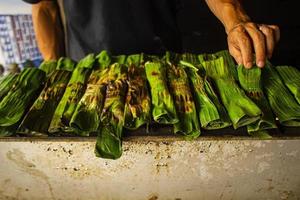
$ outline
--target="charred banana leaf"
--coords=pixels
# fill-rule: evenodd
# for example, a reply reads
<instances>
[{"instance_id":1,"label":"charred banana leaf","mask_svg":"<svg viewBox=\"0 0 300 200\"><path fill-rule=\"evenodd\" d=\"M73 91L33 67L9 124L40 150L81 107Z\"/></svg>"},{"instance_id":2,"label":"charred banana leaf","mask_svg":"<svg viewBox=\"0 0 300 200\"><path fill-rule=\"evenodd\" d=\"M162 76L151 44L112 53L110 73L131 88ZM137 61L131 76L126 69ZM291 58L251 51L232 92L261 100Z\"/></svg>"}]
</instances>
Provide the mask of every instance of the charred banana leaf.
<instances>
[{"instance_id":1,"label":"charred banana leaf","mask_svg":"<svg viewBox=\"0 0 300 200\"><path fill-rule=\"evenodd\" d=\"M143 55L132 55L127 57L126 64L128 68L128 90L125 103L125 122L124 127L132 130L136 129L145 124L149 124L151 119L151 102L150 95L148 91L147 80L146 76L145 71Z\"/></svg>"},{"instance_id":2,"label":"charred banana leaf","mask_svg":"<svg viewBox=\"0 0 300 200\"><path fill-rule=\"evenodd\" d=\"M23 120L19 130L25 134L43 134L47 133L50 124L55 110L63 95L72 73L75 64L67 58L61 58L58 63L57 69L52 73L50 75L47 81L43 90L40 95L36 100Z\"/></svg>"},{"instance_id":3,"label":"charred banana leaf","mask_svg":"<svg viewBox=\"0 0 300 200\"><path fill-rule=\"evenodd\" d=\"M231 122L227 113L224 107L220 102L209 81L205 76L203 72L200 72L202 68L197 61L196 55L188 54L184 54L182 59L181 64L186 66L185 69L188 75L193 91L196 106L197 110L198 116L200 120L201 127L208 130L219 129L231 126Z\"/></svg>"},{"instance_id":4,"label":"charred banana leaf","mask_svg":"<svg viewBox=\"0 0 300 200\"><path fill-rule=\"evenodd\" d=\"M96 147L95 151L97 156L104 158L117 159L122 155L122 136L123 128L125 121L125 114L124 114L126 94L127 94L127 68L123 64L124 62L120 61L111 65L107 78L109 81L106 90L105 100L102 113L101 114L101 128L97 140Z\"/></svg>"},{"instance_id":5,"label":"charred banana leaf","mask_svg":"<svg viewBox=\"0 0 300 200\"><path fill-rule=\"evenodd\" d=\"M73 130L69 125L70 121L78 103L83 95L85 91L86 87L86 82L92 70L93 65L95 60L94 54L90 54L80 61L73 72L64 94L56 109L51 122L49 129L49 133L64 132L72 132Z\"/></svg>"},{"instance_id":6,"label":"charred banana leaf","mask_svg":"<svg viewBox=\"0 0 300 200\"><path fill-rule=\"evenodd\" d=\"M277 66L276 69L281 77L283 81L286 86L294 96L299 104L300 104L300 71L297 69L293 67L289 66Z\"/></svg>"},{"instance_id":7,"label":"charred banana leaf","mask_svg":"<svg viewBox=\"0 0 300 200\"><path fill-rule=\"evenodd\" d=\"M255 122L260 119L261 115L261 111L257 105L247 97L243 90L238 86L235 80L234 75L227 63L222 56L218 57L210 58L207 60L204 56L200 55L199 60L203 62L201 63L204 67L207 74L209 76L213 79L219 94L224 105L227 111L235 129Z\"/></svg>"},{"instance_id":8,"label":"charred banana leaf","mask_svg":"<svg viewBox=\"0 0 300 200\"><path fill-rule=\"evenodd\" d=\"M269 104L263 92L261 81L261 69L256 66L255 66L250 69L246 69L244 66L240 65L237 70L238 72L238 76L239 82L241 86L244 90L249 98L261 109L262 113L262 118L257 121L247 126L247 130L250 135L257 136L265 138L271 138L271 137L266 130L269 129L277 128L273 114Z\"/></svg>"},{"instance_id":9,"label":"charred banana leaf","mask_svg":"<svg viewBox=\"0 0 300 200\"><path fill-rule=\"evenodd\" d=\"M294 97L290 92L285 86L275 68L269 63L262 69L263 81L263 87L271 108L276 116L277 116L279 120L281 125L286 126L300 126L300 106L297 102Z\"/></svg>"},{"instance_id":10,"label":"charred banana leaf","mask_svg":"<svg viewBox=\"0 0 300 200\"><path fill-rule=\"evenodd\" d=\"M187 139L195 139L201 134L199 120L197 114L196 107L193 98L192 93L189 86L188 77L184 69L181 65L178 65L179 58L178 55L167 53L166 55L167 67L167 71L168 81L170 88L171 93L175 102L176 111L180 120L178 123L174 124L174 133L183 135Z\"/></svg>"},{"instance_id":11,"label":"charred banana leaf","mask_svg":"<svg viewBox=\"0 0 300 200\"><path fill-rule=\"evenodd\" d=\"M78 104L69 124L74 130L78 134L84 136L88 136L90 133L97 132L99 127L100 121L100 117L104 103L105 93L107 82L106 78L108 73L109 69L108 67L111 61L110 57L106 51L102 51L97 57L99 65L91 74L87 82L86 90Z\"/></svg>"},{"instance_id":12,"label":"charred banana leaf","mask_svg":"<svg viewBox=\"0 0 300 200\"><path fill-rule=\"evenodd\" d=\"M45 80L45 73L39 69L33 68L26 68L18 75L17 79L11 89L8 93L3 99L0 103L0 135L5 136L9 135L15 132L22 118L33 101L39 93L43 84Z\"/></svg>"},{"instance_id":13,"label":"charred banana leaf","mask_svg":"<svg viewBox=\"0 0 300 200\"><path fill-rule=\"evenodd\" d=\"M146 62L145 67L146 74L150 87L152 102L152 114L154 121L163 124L175 124L179 122L179 121L173 99L169 91L166 78L167 77L166 70L166 65L164 62L154 59L150 63L150 61Z\"/></svg>"}]
</instances>

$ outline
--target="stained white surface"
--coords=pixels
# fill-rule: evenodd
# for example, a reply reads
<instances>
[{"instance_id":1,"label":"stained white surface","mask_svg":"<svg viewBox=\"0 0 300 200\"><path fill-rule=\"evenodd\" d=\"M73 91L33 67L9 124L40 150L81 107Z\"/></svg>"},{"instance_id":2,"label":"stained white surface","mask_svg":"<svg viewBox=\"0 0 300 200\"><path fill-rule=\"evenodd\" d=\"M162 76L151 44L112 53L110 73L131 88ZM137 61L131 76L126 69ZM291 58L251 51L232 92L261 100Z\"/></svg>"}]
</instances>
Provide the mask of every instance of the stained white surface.
<instances>
[{"instance_id":1,"label":"stained white surface","mask_svg":"<svg viewBox=\"0 0 300 200\"><path fill-rule=\"evenodd\" d=\"M95 143L93 140L75 141L61 140L49 141L10 141L0 140L0 199L65 199L118 199L123 200L143 199L147 200L164 199L193 199L197 200L202 199L300 199L300 140L237 140L225 139L219 140L203 139L195 141L185 141L172 138L152 138L143 137L128 140L124 142L124 154L119 160L106 160L95 157L93 152Z\"/></svg>"}]
</instances>

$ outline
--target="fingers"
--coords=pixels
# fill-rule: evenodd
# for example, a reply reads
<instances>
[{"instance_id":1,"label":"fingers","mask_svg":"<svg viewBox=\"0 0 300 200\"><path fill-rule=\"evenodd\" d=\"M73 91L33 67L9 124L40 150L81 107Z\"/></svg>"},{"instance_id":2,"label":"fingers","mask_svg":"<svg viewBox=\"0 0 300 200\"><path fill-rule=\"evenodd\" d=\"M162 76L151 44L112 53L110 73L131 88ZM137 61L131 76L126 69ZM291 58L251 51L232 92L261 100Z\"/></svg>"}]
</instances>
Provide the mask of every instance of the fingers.
<instances>
[{"instance_id":1,"label":"fingers","mask_svg":"<svg viewBox=\"0 0 300 200\"><path fill-rule=\"evenodd\" d=\"M259 26L260 31L264 34L266 39L267 55L268 58L272 58L271 57L273 53L273 51L275 47L275 31L271 28L267 26L263 25Z\"/></svg>"},{"instance_id":2,"label":"fingers","mask_svg":"<svg viewBox=\"0 0 300 200\"><path fill-rule=\"evenodd\" d=\"M246 68L251 68L253 63L252 61L253 57L252 54L252 50L251 43L248 37L241 37L238 41L240 49L240 50L242 57L243 63Z\"/></svg>"},{"instance_id":3,"label":"fingers","mask_svg":"<svg viewBox=\"0 0 300 200\"><path fill-rule=\"evenodd\" d=\"M230 53L235 59L238 64L242 64L243 65L247 68L251 68L252 66L252 57L253 59L252 50L252 45L248 35L244 27L242 26L238 26L240 27L236 27L233 31L228 34L228 45Z\"/></svg>"},{"instance_id":4,"label":"fingers","mask_svg":"<svg viewBox=\"0 0 300 200\"><path fill-rule=\"evenodd\" d=\"M276 44L280 39L280 30L278 26L274 25L266 25L271 28L272 28L275 34L275 38Z\"/></svg>"},{"instance_id":5,"label":"fingers","mask_svg":"<svg viewBox=\"0 0 300 200\"><path fill-rule=\"evenodd\" d=\"M256 61L256 65L259 67L264 67L266 58L266 51L265 42L265 38L262 32L258 30L255 24L253 23L247 23L249 24L245 25L245 30L246 28L247 32L251 38L253 47L255 52Z\"/></svg>"},{"instance_id":6,"label":"fingers","mask_svg":"<svg viewBox=\"0 0 300 200\"><path fill-rule=\"evenodd\" d=\"M253 53L255 53L256 61L256 65L259 67L264 67L267 56L269 59L272 55L276 44L280 38L280 31L278 27L274 25L260 25L259 28L256 24L248 22L235 27L230 31L228 33L228 45L230 54L233 56L238 64L243 64L247 68L252 68Z\"/></svg>"},{"instance_id":7,"label":"fingers","mask_svg":"<svg viewBox=\"0 0 300 200\"><path fill-rule=\"evenodd\" d=\"M243 63L243 61L241 53L238 49L237 47L230 45L229 46L229 52L231 55L232 56L233 56L238 65L242 65Z\"/></svg>"}]
</instances>

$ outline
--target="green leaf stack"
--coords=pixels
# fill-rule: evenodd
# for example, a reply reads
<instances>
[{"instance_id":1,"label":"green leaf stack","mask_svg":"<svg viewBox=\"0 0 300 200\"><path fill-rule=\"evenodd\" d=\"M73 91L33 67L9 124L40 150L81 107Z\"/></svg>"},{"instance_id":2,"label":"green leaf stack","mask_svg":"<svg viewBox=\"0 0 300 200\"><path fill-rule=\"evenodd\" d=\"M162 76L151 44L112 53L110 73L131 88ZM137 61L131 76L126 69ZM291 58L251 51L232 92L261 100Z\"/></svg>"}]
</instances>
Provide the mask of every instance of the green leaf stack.
<instances>
[{"instance_id":1,"label":"green leaf stack","mask_svg":"<svg viewBox=\"0 0 300 200\"><path fill-rule=\"evenodd\" d=\"M106 76L109 70L109 66L111 62L111 58L106 51L102 51L97 57L98 61L98 66L91 74L87 82L86 90L85 91L75 110L70 122L70 125L74 130L77 134L84 136L88 136L90 133L97 132L100 124L100 117L104 103L106 86L108 81Z\"/></svg>"},{"instance_id":2,"label":"green leaf stack","mask_svg":"<svg viewBox=\"0 0 300 200\"><path fill-rule=\"evenodd\" d=\"M0 122L0 135L9 135L16 131L18 125L22 119L28 108L39 93L42 86L45 80L45 73L37 68L26 68L19 74L14 84L10 90L0 103L0 117L1 115ZM35 123L37 118L32 122Z\"/></svg>"},{"instance_id":3,"label":"green leaf stack","mask_svg":"<svg viewBox=\"0 0 300 200\"><path fill-rule=\"evenodd\" d=\"M292 94L284 84L281 79L279 75L274 67L273 68L269 62L262 70L263 79L263 87L268 100L272 110L283 126L300 126L300 106Z\"/></svg>"},{"instance_id":4,"label":"green leaf stack","mask_svg":"<svg viewBox=\"0 0 300 200\"><path fill-rule=\"evenodd\" d=\"M92 70L93 65L95 60L94 54L89 54L79 62L73 72L64 94L56 109L51 122L49 129L49 133L66 132L72 132L74 128L71 128L69 124L77 105L84 93L86 88L86 82Z\"/></svg>"},{"instance_id":5,"label":"green leaf stack","mask_svg":"<svg viewBox=\"0 0 300 200\"><path fill-rule=\"evenodd\" d=\"M249 98L261 109L262 113L262 117L257 121L247 126L247 130L250 135L257 136L262 136L266 139L271 137L266 130L268 129L272 129L277 128L275 121L275 117L273 116L272 111L268 102L263 92L262 84L261 79L261 69L256 66L254 66L250 69L246 69L244 66L240 65L237 69L239 82L241 86L244 90Z\"/></svg>"},{"instance_id":6,"label":"green leaf stack","mask_svg":"<svg viewBox=\"0 0 300 200\"><path fill-rule=\"evenodd\" d=\"M213 89L212 85L208 79L205 75L203 71L201 72L199 71L203 70L202 67L197 59L197 56L192 54L184 54L180 63L185 66L186 66L185 70L186 70L190 81L194 96L196 106L199 119L200 119L201 127L208 130L219 129L231 126L231 122L225 108L221 103Z\"/></svg>"},{"instance_id":7,"label":"green leaf stack","mask_svg":"<svg viewBox=\"0 0 300 200\"><path fill-rule=\"evenodd\" d=\"M208 76L210 76L213 80L223 103L225 107L232 122L234 129L250 124L260 119L261 113L262 113L259 107L252 101L248 98L244 92L238 85L235 80L235 76L233 71L226 61L228 58L224 59L223 56L214 55L210 56L206 56L200 55L199 59L204 68Z\"/></svg>"},{"instance_id":8,"label":"green leaf stack","mask_svg":"<svg viewBox=\"0 0 300 200\"><path fill-rule=\"evenodd\" d=\"M68 83L75 65L75 64L71 59L67 58L59 58L58 65L55 71L50 74L44 88L40 95L36 100L25 117L20 127L20 131L22 131L25 133L32 134L39 133L43 134L48 133L48 129L57 106L59 103L64 93L66 87ZM29 133L26 131L29 130Z\"/></svg>"},{"instance_id":9,"label":"green leaf stack","mask_svg":"<svg viewBox=\"0 0 300 200\"><path fill-rule=\"evenodd\" d=\"M167 84L166 63L161 61L157 57L152 57L150 61L145 62L145 69L148 82L150 86L152 105L152 114L154 121L163 124L175 124L179 122L175 106L173 99L171 95Z\"/></svg>"},{"instance_id":10,"label":"green leaf stack","mask_svg":"<svg viewBox=\"0 0 300 200\"><path fill-rule=\"evenodd\" d=\"M101 125L100 130L98 134L96 146L95 151L97 156L104 158L117 159L122 155L122 140L123 128L125 120L125 116L124 112L125 106L125 100L127 92L127 82L126 84L127 76L127 69L124 64L126 56L119 56L116 62L110 65L108 74L105 76L108 81L103 109L101 115Z\"/></svg>"},{"instance_id":11,"label":"green leaf stack","mask_svg":"<svg viewBox=\"0 0 300 200\"><path fill-rule=\"evenodd\" d=\"M299 105L300 103L300 71L297 69L293 67L289 66L277 66L276 69L281 77L283 81L286 86L294 96L298 103Z\"/></svg>"},{"instance_id":12,"label":"green leaf stack","mask_svg":"<svg viewBox=\"0 0 300 200\"><path fill-rule=\"evenodd\" d=\"M174 124L174 133L183 135L187 139L193 139L198 138L201 132L200 129L199 119L198 119L196 107L194 101L189 85L188 77L183 67L179 64L179 55L175 54L171 54L167 51L166 55L168 84L175 103L176 110L180 121Z\"/></svg>"},{"instance_id":13,"label":"green leaf stack","mask_svg":"<svg viewBox=\"0 0 300 200\"><path fill-rule=\"evenodd\" d=\"M143 54L138 54L134 55L129 55L126 60L126 65L128 69L128 91L126 96L125 107L125 122L124 127L128 129L132 130L136 129L145 124L149 124L151 119L151 102L150 95L148 90L147 81L144 64L144 58Z\"/></svg>"}]
</instances>

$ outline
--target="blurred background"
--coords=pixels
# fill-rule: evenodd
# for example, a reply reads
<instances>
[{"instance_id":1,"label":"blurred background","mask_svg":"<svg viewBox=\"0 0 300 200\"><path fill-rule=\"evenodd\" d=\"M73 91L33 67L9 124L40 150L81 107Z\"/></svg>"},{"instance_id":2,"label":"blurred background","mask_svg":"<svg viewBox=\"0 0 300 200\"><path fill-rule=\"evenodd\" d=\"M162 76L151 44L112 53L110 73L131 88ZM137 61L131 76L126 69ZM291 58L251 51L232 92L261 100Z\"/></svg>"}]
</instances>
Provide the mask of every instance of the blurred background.
<instances>
[{"instance_id":1,"label":"blurred background","mask_svg":"<svg viewBox=\"0 0 300 200\"><path fill-rule=\"evenodd\" d=\"M20 0L0 0L0 63L3 67L0 66L0 68L4 68L4 72L0 69L0 72L5 73L9 71L17 71L23 68L26 64L30 63L38 66L42 60L42 57L38 49L33 28L32 20L31 15L31 6L27 4Z\"/></svg>"},{"instance_id":2,"label":"blurred background","mask_svg":"<svg viewBox=\"0 0 300 200\"><path fill-rule=\"evenodd\" d=\"M38 49L32 24L31 13L31 6L25 3L21 0L0 0L0 63L6 70L17 67L21 69L30 61L37 67L42 60L42 57ZM281 40L277 47L271 62L277 65L291 65L299 67L300 49L300 25L298 8L294 1L290 0L267 0L263 1L257 0L243 1L244 6L250 17L257 23L276 24L281 28ZM227 48L226 37L223 27L219 21L215 18L206 5L204 0L182 0L182 5L178 13L178 23L182 33L184 51L196 53L208 53L213 52Z\"/></svg>"}]
</instances>

